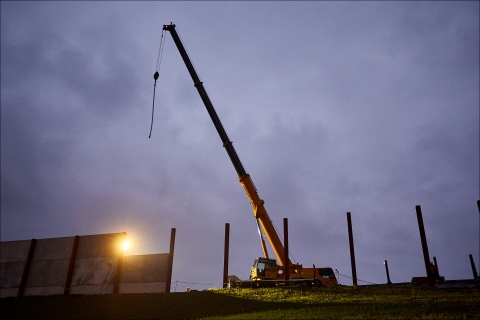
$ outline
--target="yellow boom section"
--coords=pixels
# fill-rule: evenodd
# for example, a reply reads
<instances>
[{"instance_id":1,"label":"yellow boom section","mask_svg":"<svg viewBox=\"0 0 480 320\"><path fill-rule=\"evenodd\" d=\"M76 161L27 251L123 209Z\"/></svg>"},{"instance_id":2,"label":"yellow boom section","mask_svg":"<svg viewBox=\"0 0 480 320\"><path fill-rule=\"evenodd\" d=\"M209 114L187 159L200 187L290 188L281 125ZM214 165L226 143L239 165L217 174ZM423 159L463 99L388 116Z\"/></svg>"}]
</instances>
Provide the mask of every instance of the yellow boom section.
<instances>
[{"instance_id":1,"label":"yellow boom section","mask_svg":"<svg viewBox=\"0 0 480 320\"><path fill-rule=\"evenodd\" d=\"M281 267L285 265L284 253L284 248L282 243L272 223L264 206L264 201L260 198L256 189L250 177L251 176L247 174L239 177L239 180L243 187L249 199L252 206L254 215L258 220L273 249L275 254L277 258L278 263ZM263 248L267 258L266 250L267 249Z\"/></svg>"}]
</instances>

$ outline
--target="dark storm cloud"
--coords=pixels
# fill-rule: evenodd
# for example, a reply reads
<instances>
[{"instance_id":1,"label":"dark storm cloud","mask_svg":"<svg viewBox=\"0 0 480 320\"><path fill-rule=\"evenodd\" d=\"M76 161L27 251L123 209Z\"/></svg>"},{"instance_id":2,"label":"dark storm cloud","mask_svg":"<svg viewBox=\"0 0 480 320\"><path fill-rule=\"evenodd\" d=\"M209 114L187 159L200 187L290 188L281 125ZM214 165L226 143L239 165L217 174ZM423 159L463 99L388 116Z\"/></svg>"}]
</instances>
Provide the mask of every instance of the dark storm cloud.
<instances>
[{"instance_id":1,"label":"dark storm cloud","mask_svg":"<svg viewBox=\"0 0 480 320\"><path fill-rule=\"evenodd\" d=\"M246 169L251 175L280 234L284 216L289 218L292 256L300 263L334 267L347 276L350 272L345 212L352 211L359 278L375 282L384 281L383 260L388 259L393 281L407 281L424 273L414 205L422 205L431 253L442 262L441 271L449 279L469 276L467 256L478 249L478 142L478 2L424 2L418 3L356 2L157 2L133 3L65 2L2 2L1 75L2 241L9 240L126 231L136 244L136 254L168 251L169 228L177 227L175 280L218 284L222 265L223 223L231 223L231 273L247 279L250 263L261 251L252 210L228 157L169 34L166 41L159 78L152 139L148 139L154 72L162 23L176 23L193 62ZM351 284L346 277L340 283Z\"/></svg>"}]
</instances>

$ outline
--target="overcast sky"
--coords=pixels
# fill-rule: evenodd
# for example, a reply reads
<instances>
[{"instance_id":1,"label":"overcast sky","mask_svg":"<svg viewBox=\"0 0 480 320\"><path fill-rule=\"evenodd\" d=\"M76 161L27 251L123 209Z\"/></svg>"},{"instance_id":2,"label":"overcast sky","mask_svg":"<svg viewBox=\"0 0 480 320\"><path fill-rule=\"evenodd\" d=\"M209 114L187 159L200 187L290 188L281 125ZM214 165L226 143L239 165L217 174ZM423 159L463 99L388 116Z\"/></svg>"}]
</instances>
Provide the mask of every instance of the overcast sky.
<instances>
[{"instance_id":1,"label":"overcast sky","mask_svg":"<svg viewBox=\"0 0 480 320\"><path fill-rule=\"evenodd\" d=\"M431 260L436 256L440 272L447 280L472 278L468 255L472 253L479 267L479 131L479 2L343 2L229 2L1 2L1 241L119 232L126 232L133 245L127 254L168 253L171 227L177 230L172 281L179 281L178 291L222 286L225 223L230 223L230 273L247 280L252 261L262 253L252 209L229 159L171 37L167 33L157 86L153 134L149 136L155 70L163 24L174 23L243 165L252 178L279 233L283 236L283 218L288 218L291 259L308 267L329 267L351 277L346 211L352 213L358 279L375 283L386 283L383 261L388 260L392 282L409 282L413 276L426 276L415 208L421 204ZM340 275L340 284L352 285L352 281Z\"/></svg>"}]
</instances>

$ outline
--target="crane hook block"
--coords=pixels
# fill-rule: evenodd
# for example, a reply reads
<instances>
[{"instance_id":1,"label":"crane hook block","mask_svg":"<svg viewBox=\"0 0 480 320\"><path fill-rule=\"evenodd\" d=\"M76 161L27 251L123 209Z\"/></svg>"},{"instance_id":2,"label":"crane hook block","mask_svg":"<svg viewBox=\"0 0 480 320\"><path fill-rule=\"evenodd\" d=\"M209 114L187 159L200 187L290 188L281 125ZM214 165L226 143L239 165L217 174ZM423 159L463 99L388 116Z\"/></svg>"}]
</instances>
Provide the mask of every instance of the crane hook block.
<instances>
[{"instance_id":1,"label":"crane hook block","mask_svg":"<svg viewBox=\"0 0 480 320\"><path fill-rule=\"evenodd\" d=\"M155 81L159 78L159 74L158 71L154 73L154 77L153 75Z\"/></svg>"}]
</instances>

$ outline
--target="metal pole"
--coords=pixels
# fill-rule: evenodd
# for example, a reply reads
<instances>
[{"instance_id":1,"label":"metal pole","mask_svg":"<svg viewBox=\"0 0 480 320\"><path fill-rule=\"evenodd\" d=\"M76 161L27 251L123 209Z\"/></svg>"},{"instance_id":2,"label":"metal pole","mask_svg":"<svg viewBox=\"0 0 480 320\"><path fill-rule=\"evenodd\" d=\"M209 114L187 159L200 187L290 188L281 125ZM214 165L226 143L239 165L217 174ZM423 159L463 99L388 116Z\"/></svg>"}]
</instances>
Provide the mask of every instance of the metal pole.
<instances>
[{"instance_id":1,"label":"metal pole","mask_svg":"<svg viewBox=\"0 0 480 320\"><path fill-rule=\"evenodd\" d=\"M227 288L228 276L228 270L229 250L229 239L230 227L229 223L225 223L225 236L224 255L224 262L223 281L223 288Z\"/></svg>"},{"instance_id":2,"label":"metal pole","mask_svg":"<svg viewBox=\"0 0 480 320\"><path fill-rule=\"evenodd\" d=\"M477 206L479 213L479 258L480 256L480 200L477 200Z\"/></svg>"},{"instance_id":3,"label":"metal pole","mask_svg":"<svg viewBox=\"0 0 480 320\"><path fill-rule=\"evenodd\" d=\"M436 257L433 257L434 264L435 268L434 279L438 279L440 276L439 272L438 265Z\"/></svg>"},{"instance_id":4,"label":"metal pole","mask_svg":"<svg viewBox=\"0 0 480 320\"><path fill-rule=\"evenodd\" d=\"M423 219L422 215L421 208L418 204L416 208L417 219L419 227L420 234L425 265L428 282L429 287L433 287L433 276L430 269L430 261L428 249L425 232L424 227Z\"/></svg>"},{"instance_id":5,"label":"metal pole","mask_svg":"<svg viewBox=\"0 0 480 320\"><path fill-rule=\"evenodd\" d=\"M288 239L288 219L284 217L284 258L285 264L284 266L285 286L289 286L290 272L290 268L288 252L288 244L289 246Z\"/></svg>"},{"instance_id":6,"label":"metal pole","mask_svg":"<svg viewBox=\"0 0 480 320\"><path fill-rule=\"evenodd\" d=\"M19 288L17 293L17 297L22 297L26 286L27 279L29 272L32 260L35 247L37 241L36 239L32 239L31 241L29 250L25 264L21 280Z\"/></svg>"},{"instance_id":7,"label":"metal pole","mask_svg":"<svg viewBox=\"0 0 480 320\"><path fill-rule=\"evenodd\" d=\"M64 291L64 295L68 295L70 293L72 276L73 276L73 272L76 258L76 255L78 250L79 238L80 238L77 234L74 238L74 242L72 247L72 251L70 259L69 266L66 279Z\"/></svg>"},{"instance_id":8,"label":"metal pole","mask_svg":"<svg viewBox=\"0 0 480 320\"><path fill-rule=\"evenodd\" d=\"M475 265L473 257L470 253L469 255L470 260L473 276L473 277L475 281L478 277L477 271Z\"/></svg>"},{"instance_id":9,"label":"metal pole","mask_svg":"<svg viewBox=\"0 0 480 320\"><path fill-rule=\"evenodd\" d=\"M175 239L176 229L172 227L171 231L170 248L169 255L169 259L168 263L167 272L166 287L165 292L168 293L170 292L172 275L173 261L174 249Z\"/></svg>"},{"instance_id":10,"label":"metal pole","mask_svg":"<svg viewBox=\"0 0 480 320\"><path fill-rule=\"evenodd\" d=\"M351 213L347 211L347 219L349 238L350 249L351 265L352 273L353 285L357 287L357 279L356 268L355 259L354 246L353 235L351 217Z\"/></svg>"},{"instance_id":11,"label":"metal pole","mask_svg":"<svg viewBox=\"0 0 480 320\"><path fill-rule=\"evenodd\" d=\"M384 263L386 270L387 280L387 284L392 284L392 282L390 280L388 265L387 259L386 261L385 259Z\"/></svg>"},{"instance_id":12,"label":"metal pole","mask_svg":"<svg viewBox=\"0 0 480 320\"><path fill-rule=\"evenodd\" d=\"M119 287L122 270L123 263L124 259L124 250L119 250L119 253L117 259L117 265L115 273L114 284L113 293L115 294L119 293ZM126 236L127 236L126 232L122 232L122 243L126 240Z\"/></svg>"}]
</instances>

